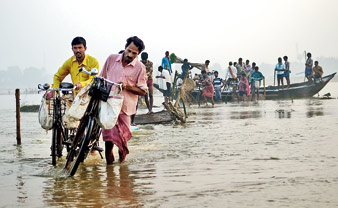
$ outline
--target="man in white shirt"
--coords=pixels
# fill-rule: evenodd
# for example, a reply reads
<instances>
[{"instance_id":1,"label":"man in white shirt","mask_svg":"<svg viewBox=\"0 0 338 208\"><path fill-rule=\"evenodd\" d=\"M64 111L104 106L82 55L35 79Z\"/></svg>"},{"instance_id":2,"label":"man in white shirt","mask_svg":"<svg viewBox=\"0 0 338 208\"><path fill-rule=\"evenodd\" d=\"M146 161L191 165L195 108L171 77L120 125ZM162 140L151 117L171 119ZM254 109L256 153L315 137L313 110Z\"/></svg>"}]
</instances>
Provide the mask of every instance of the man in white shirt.
<instances>
[{"instance_id":1,"label":"man in white shirt","mask_svg":"<svg viewBox=\"0 0 338 208\"><path fill-rule=\"evenodd\" d=\"M229 80L227 81L233 80L233 81L237 80L237 71L236 67L233 66L232 62L229 62L229 65L227 69L226 68L225 76L225 80Z\"/></svg>"},{"instance_id":2,"label":"man in white shirt","mask_svg":"<svg viewBox=\"0 0 338 208\"><path fill-rule=\"evenodd\" d=\"M228 88L232 88L232 93L234 93L237 98L238 102L239 101L239 97L236 90L237 90L237 81L238 83L237 76L237 71L236 67L233 66L232 62L229 62L229 65L226 70L225 75L226 84L230 87Z\"/></svg>"},{"instance_id":3,"label":"man in white shirt","mask_svg":"<svg viewBox=\"0 0 338 208\"><path fill-rule=\"evenodd\" d=\"M164 89L163 95L164 97L164 102L167 103L169 102L169 99L171 95L171 78L169 72L167 70L163 70L163 67L159 65L158 70L160 73L161 74L155 77L158 78L163 79L163 82L166 84L161 88Z\"/></svg>"}]
</instances>

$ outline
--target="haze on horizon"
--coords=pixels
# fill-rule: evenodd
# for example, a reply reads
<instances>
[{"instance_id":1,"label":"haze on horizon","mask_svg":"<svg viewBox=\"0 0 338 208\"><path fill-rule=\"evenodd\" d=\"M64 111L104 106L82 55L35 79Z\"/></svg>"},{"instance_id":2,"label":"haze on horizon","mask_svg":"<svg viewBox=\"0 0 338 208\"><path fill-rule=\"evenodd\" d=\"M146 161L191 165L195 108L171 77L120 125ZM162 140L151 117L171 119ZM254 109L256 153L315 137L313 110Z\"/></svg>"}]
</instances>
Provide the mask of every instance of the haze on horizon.
<instances>
[{"instance_id":1,"label":"haze on horizon","mask_svg":"<svg viewBox=\"0 0 338 208\"><path fill-rule=\"evenodd\" d=\"M224 70L229 61L235 61L240 57L259 63L275 64L278 57L288 55L291 63L300 59L305 50L312 52L313 57L338 57L337 51L338 45L338 1L332 0L255 0L219 1L215 0L203 1L183 1L175 0L169 1L143 0L117 1L101 0L97 1L81 0L53 0L49 1L41 0L0 0L0 23L2 30L0 34L1 57L0 70L3 71L14 66L24 69L34 67L45 70L46 74L53 74L72 54L70 43L75 36L83 36L87 41L87 53L97 58L101 68L109 55L124 49L125 41L129 36L138 35L145 43L149 58L158 67L166 50L182 58L188 58L189 61L202 63L208 58L211 62L211 66L217 62Z\"/></svg>"}]
</instances>

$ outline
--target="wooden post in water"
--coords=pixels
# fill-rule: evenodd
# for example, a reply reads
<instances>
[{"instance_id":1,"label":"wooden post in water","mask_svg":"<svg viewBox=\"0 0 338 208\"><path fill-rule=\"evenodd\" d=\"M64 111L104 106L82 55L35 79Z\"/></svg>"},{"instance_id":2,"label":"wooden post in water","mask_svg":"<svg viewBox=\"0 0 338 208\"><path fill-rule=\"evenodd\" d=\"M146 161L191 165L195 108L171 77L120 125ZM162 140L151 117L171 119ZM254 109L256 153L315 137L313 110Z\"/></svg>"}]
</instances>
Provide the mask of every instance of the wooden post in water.
<instances>
[{"instance_id":1,"label":"wooden post in water","mask_svg":"<svg viewBox=\"0 0 338 208\"><path fill-rule=\"evenodd\" d=\"M16 123L17 129L16 127L17 133L17 138L16 136L17 144L17 145L21 145L21 138L20 121L20 89L16 89L15 91L16 103Z\"/></svg>"}]
</instances>

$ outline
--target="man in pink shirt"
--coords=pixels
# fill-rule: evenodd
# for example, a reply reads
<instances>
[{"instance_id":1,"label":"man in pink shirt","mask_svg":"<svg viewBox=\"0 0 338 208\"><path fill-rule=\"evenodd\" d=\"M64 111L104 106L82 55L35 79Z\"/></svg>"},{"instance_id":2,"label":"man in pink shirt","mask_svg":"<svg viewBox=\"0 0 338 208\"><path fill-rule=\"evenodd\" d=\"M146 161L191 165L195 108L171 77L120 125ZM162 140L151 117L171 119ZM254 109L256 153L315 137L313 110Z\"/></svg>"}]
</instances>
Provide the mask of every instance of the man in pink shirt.
<instances>
[{"instance_id":1,"label":"man in pink shirt","mask_svg":"<svg viewBox=\"0 0 338 208\"><path fill-rule=\"evenodd\" d=\"M103 139L105 142L105 155L107 164L112 164L114 160L113 151L113 145L115 144L119 149L119 161L123 162L126 156L129 152L127 145L127 141L131 138L130 125L130 115L135 114L136 112L136 105L138 101L138 96L144 96L147 91L147 79L146 68L141 62L137 60L137 56L143 51L145 47L143 41L136 36L128 38L125 47L125 51L121 54L113 54L108 57L101 72L101 76L107 78L107 79L117 83L122 83L122 94L124 97L122 108L115 126L113 129L102 130ZM111 91L115 90L115 86L113 86Z\"/></svg>"}]
</instances>

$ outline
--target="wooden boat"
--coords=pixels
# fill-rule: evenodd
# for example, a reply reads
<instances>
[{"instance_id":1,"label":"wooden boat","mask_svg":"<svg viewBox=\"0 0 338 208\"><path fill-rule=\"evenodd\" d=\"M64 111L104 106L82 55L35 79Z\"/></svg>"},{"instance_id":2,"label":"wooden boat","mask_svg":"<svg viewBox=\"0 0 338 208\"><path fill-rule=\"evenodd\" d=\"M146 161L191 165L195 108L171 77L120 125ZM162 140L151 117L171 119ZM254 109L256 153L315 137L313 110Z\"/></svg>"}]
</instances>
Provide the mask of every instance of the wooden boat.
<instances>
[{"instance_id":1,"label":"wooden boat","mask_svg":"<svg viewBox=\"0 0 338 208\"><path fill-rule=\"evenodd\" d=\"M134 121L136 125L152 124L156 124L167 123L171 122L175 120L175 116L170 112L166 110L161 110L163 111L156 112L149 114L136 114Z\"/></svg>"},{"instance_id":2,"label":"wooden boat","mask_svg":"<svg viewBox=\"0 0 338 208\"><path fill-rule=\"evenodd\" d=\"M336 73L335 73L322 77L321 83L319 80L314 83L310 84L307 82L308 81L299 83L291 84L289 88L288 88L284 86L284 90L280 88L279 91L277 86L269 86L266 88L266 92L265 99L285 99L290 98L294 99L312 97L325 87L328 82L334 77ZM259 92L260 94L264 94L264 89L260 87Z\"/></svg>"},{"instance_id":3,"label":"wooden boat","mask_svg":"<svg viewBox=\"0 0 338 208\"><path fill-rule=\"evenodd\" d=\"M322 82L316 81L316 83L308 84L308 81L304 82L291 84L289 88L288 88L284 84L284 89L280 88L279 90L277 86L269 86L264 89L262 86L259 90L260 94L264 95L264 90L265 92L265 99L271 100L272 99L295 99L312 97L325 87L328 82L337 74L333 73L324 77L322 77ZM230 90L226 90L221 93L222 97L222 101L231 101L232 99L232 93ZM198 89L196 89L191 92L190 92L192 97L198 102L198 100L202 100L202 98L199 98L201 91ZM155 84L154 87L156 88Z\"/></svg>"}]
</instances>

